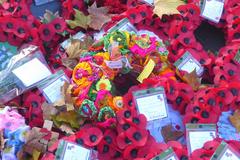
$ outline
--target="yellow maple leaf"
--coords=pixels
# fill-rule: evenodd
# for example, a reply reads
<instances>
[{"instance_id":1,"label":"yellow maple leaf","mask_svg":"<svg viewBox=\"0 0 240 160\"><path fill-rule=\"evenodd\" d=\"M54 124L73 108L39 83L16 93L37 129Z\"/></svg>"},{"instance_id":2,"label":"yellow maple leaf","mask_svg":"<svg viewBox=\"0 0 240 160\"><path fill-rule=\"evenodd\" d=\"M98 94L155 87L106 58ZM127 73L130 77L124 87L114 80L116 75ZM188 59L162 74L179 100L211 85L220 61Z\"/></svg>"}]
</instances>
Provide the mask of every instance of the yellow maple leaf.
<instances>
[{"instance_id":1,"label":"yellow maple leaf","mask_svg":"<svg viewBox=\"0 0 240 160\"><path fill-rule=\"evenodd\" d=\"M177 9L178 6L181 5L186 4L181 0L154 0L154 10L153 12L159 16L161 19L162 15L167 14L167 15L172 14L177 14L180 12Z\"/></svg>"}]
</instances>

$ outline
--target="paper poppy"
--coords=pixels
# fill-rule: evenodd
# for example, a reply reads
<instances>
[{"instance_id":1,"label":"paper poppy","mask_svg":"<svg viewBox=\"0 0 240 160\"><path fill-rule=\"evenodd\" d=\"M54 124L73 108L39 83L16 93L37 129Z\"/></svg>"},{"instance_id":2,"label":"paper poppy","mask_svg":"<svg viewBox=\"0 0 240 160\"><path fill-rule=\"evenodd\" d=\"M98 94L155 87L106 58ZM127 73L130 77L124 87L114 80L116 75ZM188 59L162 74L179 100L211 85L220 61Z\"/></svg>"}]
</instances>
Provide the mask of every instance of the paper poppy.
<instances>
[{"instance_id":1,"label":"paper poppy","mask_svg":"<svg viewBox=\"0 0 240 160\"><path fill-rule=\"evenodd\" d=\"M133 159L138 158L139 150L140 148L134 145L130 145L124 150L123 154L123 158L126 159Z\"/></svg>"},{"instance_id":2,"label":"paper poppy","mask_svg":"<svg viewBox=\"0 0 240 160\"><path fill-rule=\"evenodd\" d=\"M26 37L26 41L31 44L35 44L35 45L39 44L39 40L40 40L39 36L38 31L36 28L32 28L34 29L31 29L29 33Z\"/></svg>"},{"instance_id":3,"label":"paper poppy","mask_svg":"<svg viewBox=\"0 0 240 160\"><path fill-rule=\"evenodd\" d=\"M132 117L136 115L136 112L132 111L134 110L125 109L123 110L121 110L117 112L117 119L120 124L123 124L127 121L131 121L132 119Z\"/></svg>"},{"instance_id":4,"label":"paper poppy","mask_svg":"<svg viewBox=\"0 0 240 160\"><path fill-rule=\"evenodd\" d=\"M55 34L55 29L52 23L48 23L50 24L43 24L39 27L39 31L40 37L42 40L47 42L51 41L51 40Z\"/></svg>"},{"instance_id":5,"label":"paper poppy","mask_svg":"<svg viewBox=\"0 0 240 160\"><path fill-rule=\"evenodd\" d=\"M88 128L84 129L84 132L82 138L84 142L84 144L85 144L90 147L91 147L95 146L99 144L103 138L103 134L101 130L100 129L95 127L90 127L92 128Z\"/></svg>"},{"instance_id":6,"label":"paper poppy","mask_svg":"<svg viewBox=\"0 0 240 160\"><path fill-rule=\"evenodd\" d=\"M67 26L65 21L63 20L65 19L60 18L56 18L52 21L51 22L54 27L55 31L56 32L61 33L65 30Z\"/></svg>"},{"instance_id":7,"label":"paper poppy","mask_svg":"<svg viewBox=\"0 0 240 160\"><path fill-rule=\"evenodd\" d=\"M113 157L115 153L113 152L115 151L113 147L112 147L104 141L102 141L98 144L97 149L99 155L100 153L100 156L97 156L100 158L109 159L109 160Z\"/></svg>"},{"instance_id":8,"label":"paper poppy","mask_svg":"<svg viewBox=\"0 0 240 160\"><path fill-rule=\"evenodd\" d=\"M119 133L116 139L117 145L120 149L124 149L131 144L132 144L132 142L127 136L125 133L126 132L123 132Z\"/></svg>"},{"instance_id":9,"label":"paper poppy","mask_svg":"<svg viewBox=\"0 0 240 160\"><path fill-rule=\"evenodd\" d=\"M145 129L147 125L147 119L145 115L143 114L139 114L138 116L134 117L133 116L131 121L128 122L135 127L139 129Z\"/></svg>"},{"instance_id":10,"label":"paper poppy","mask_svg":"<svg viewBox=\"0 0 240 160\"><path fill-rule=\"evenodd\" d=\"M7 38L8 43L14 46L19 46L23 43L23 39L22 39L18 37L13 33L9 33L11 32L7 33L8 37L7 35L8 40Z\"/></svg>"},{"instance_id":11,"label":"paper poppy","mask_svg":"<svg viewBox=\"0 0 240 160\"><path fill-rule=\"evenodd\" d=\"M16 29L17 25L17 23L16 19L8 17L2 17L1 19L0 17L1 26L3 30L3 31L8 32L12 32Z\"/></svg>"},{"instance_id":12,"label":"paper poppy","mask_svg":"<svg viewBox=\"0 0 240 160\"><path fill-rule=\"evenodd\" d=\"M27 37L28 32L28 28L25 24L21 23L17 23L19 24L17 25L15 31L14 29L14 34L20 38L25 39L26 35Z\"/></svg>"},{"instance_id":13,"label":"paper poppy","mask_svg":"<svg viewBox=\"0 0 240 160\"><path fill-rule=\"evenodd\" d=\"M146 143L148 138L148 134L149 134L147 130L143 129L138 129L134 127L131 127L131 128L127 130L125 134L126 134L126 135L131 141L133 145L138 146L144 146Z\"/></svg>"}]
</instances>

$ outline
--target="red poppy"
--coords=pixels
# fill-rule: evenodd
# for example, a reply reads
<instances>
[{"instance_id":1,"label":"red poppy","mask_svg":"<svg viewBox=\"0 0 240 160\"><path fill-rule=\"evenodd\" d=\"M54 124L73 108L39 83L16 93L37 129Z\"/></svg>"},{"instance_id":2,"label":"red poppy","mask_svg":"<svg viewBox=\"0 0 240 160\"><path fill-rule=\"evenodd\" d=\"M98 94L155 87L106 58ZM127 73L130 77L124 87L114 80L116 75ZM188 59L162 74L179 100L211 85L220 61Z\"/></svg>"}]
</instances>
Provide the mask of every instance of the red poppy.
<instances>
[{"instance_id":1,"label":"red poppy","mask_svg":"<svg viewBox=\"0 0 240 160\"><path fill-rule=\"evenodd\" d=\"M13 32L16 28L17 27L17 23L16 19L9 17L1 17L0 20L1 27L4 32Z\"/></svg>"},{"instance_id":2,"label":"red poppy","mask_svg":"<svg viewBox=\"0 0 240 160\"><path fill-rule=\"evenodd\" d=\"M42 40L47 42L51 41L54 35L55 35L55 31L54 27L52 23L48 23L50 24L43 24L39 27L39 31L40 37Z\"/></svg>"},{"instance_id":3,"label":"red poppy","mask_svg":"<svg viewBox=\"0 0 240 160\"><path fill-rule=\"evenodd\" d=\"M141 129L145 129L147 125L147 120L145 115L144 114L140 114L137 116L133 117L131 121L130 120L131 125L137 128Z\"/></svg>"},{"instance_id":4,"label":"red poppy","mask_svg":"<svg viewBox=\"0 0 240 160\"><path fill-rule=\"evenodd\" d=\"M219 104L220 102L223 106L223 107L227 105L231 104L234 98L231 92L226 88L216 88L217 96L216 98Z\"/></svg>"},{"instance_id":5,"label":"red poppy","mask_svg":"<svg viewBox=\"0 0 240 160\"><path fill-rule=\"evenodd\" d=\"M28 27L23 23L20 22L22 21L17 21L18 26L17 24L15 31L14 29L14 34L18 37L22 39L26 39L25 38L28 34Z\"/></svg>"},{"instance_id":6,"label":"red poppy","mask_svg":"<svg viewBox=\"0 0 240 160\"><path fill-rule=\"evenodd\" d=\"M66 25L66 21L65 23L64 19L60 18L56 18L50 23L52 23L54 27L56 32L61 33L65 30L67 26Z\"/></svg>"},{"instance_id":7,"label":"red poppy","mask_svg":"<svg viewBox=\"0 0 240 160\"><path fill-rule=\"evenodd\" d=\"M239 25L236 27L228 29L228 42L232 42L230 41L235 42L240 42L240 30L239 32L240 28L240 25Z\"/></svg>"},{"instance_id":8,"label":"red poppy","mask_svg":"<svg viewBox=\"0 0 240 160\"><path fill-rule=\"evenodd\" d=\"M146 144L148 137L149 134L148 134L147 130L143 129L139 129L132 127L126 131L126 136L131 140L132 144L134 144L136 146L144 146Z\"/></svg>"},{"instance_id":9,"label":"red poppy","mask_svg":"<svg viewBox=\"0 0 240 160\"><path fill-rule=\"evenodd\" d=\"M26 40L28 43L38 45L40 40L39 36L38 31L36 28L32 28L34 29L31 29L28 35L26 36Z\"/></svg>"},{"instance_id":10,"label":"red poppy","mask_svg":"<svg viewBox=\"0 0 240 160\"><path fill-rule=\"evenodd\" d=\"M222 66L215 66L213 70L216 75L214 79L215 84L219 84L219 82L224 81L236 81L240 80L240 71L238 69L238 65L235 65L231 63L227 63Z\"/></svg>"},{"instance_id":11,"label":"red poppy","mask_svg":"<svg viewBox=\"0 0 240 160\"><path fill-rule=\"evenodd\" d=\"M98 144L97 149L99 156L97 156L101 159L105 158L103 159L111 160L115 153L114 150L115 152L114 148L113 148L108 144L104 141L102 141Z\"/></svg>"},{"instance_id":12,"label":"red poppy","mask_svg":"<svg viewBox=\"0 0 240 160\"><path fill-rule=\"evenodd\" d=\"M126 159L133 159L138 158L139 150L140 148L134 145L130 145L124 150L123 154L123 158Z\"/></svg>"},{"instance_id":13,"label":"red poppy","mask_svg":"<svg viewBox=\"0 0 240 160\"><path fill-rule=\"evenodd\" d=\"M84 144L85 144L90 147L92 147L98 145L103 138L103 134L101 130L100 129L95 127L90 127L92 128L85 128L84 130L84 134L83 132L82 138L84 142Z\"/></svg>"},{"instance_id":14,"label":"red poppy","mask_svg":"<svg viewBox=\"0 0 240 160\"><path fill-rule=\"evenodd\" d=\"M126 122L122 124L118 123L117 125L117 129L118 133L124 132L133 126L132 125L131 123L126 121Z\"/></svg>"},{"instance_id":15,"label":"red poppy","mask_svg":"<svg viewBox=\"0 0 240 160\"><path fill-rule=\"evenodd\" d=\"M125 133L126 132L122 132L118 134L116 141L117 141L117 145L120 149L124 149L131 144L132 144L132 142L127 136Z\"/></svg>"},{"instance_id":16,"label":"red poppy","mask_svg":"<svg viewBox=\"0 0 240 160\"><path fill-rule=\"evenodd\" d=\"M120 124L123 124L127 121L131 121L133 116L137 115L135 114L137 113L132 110L128 109L123 109L125 110L121 110L117 112L117 119Z\"/></svg>"},{"instance_id":17,"label":"red poppy","mask_svg":"<svg viewBox=\"0 0 240 160\"><path fill-rule=\"evenodd\" d=\"M237 52L239 48L239 43L232 43L230 44L226 46L225 46L219 50L219 52L218 56L228 55L231 54L229 55L234 55L234 57Z\"/></svg>"},{"instance_id":18,"label":"red poppy","mask_svg":"<svg viewBox=\"0 0 240 160\"><path fill-rule=\"evenodd\" d=\"M196 40L195 37L192 36L192 33L188 32L184 34L182 34L176 39L185 47L191 47L196 46L197 42L196 44Z\"/></svg>"},{"instance_id":19,"label":"red poppy","mask_svg":"<svg viewBox=\"0 0 240 160\"><path fill-rule=\"evenodd\" d=\"M23 42L23 39L22 39L18 37L13 33L8 33L8 40L7 40L9 44L10 44L14 46L21 46Z\"/></svg>"}]
</instances>

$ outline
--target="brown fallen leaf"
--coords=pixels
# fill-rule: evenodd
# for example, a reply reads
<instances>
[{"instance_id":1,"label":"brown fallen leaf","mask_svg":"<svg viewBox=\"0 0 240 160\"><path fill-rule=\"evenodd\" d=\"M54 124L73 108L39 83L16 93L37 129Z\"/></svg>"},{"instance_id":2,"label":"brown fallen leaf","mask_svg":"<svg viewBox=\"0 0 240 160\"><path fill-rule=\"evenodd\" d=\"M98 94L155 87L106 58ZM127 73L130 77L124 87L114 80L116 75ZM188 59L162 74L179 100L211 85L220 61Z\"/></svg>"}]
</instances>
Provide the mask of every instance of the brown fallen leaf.
<instances>
[{"instance_id":1,"label":"brown fallen leaf","mask_svg":"<svg viewBox=\"0 0 240 160\"><path fill-rule=\"evenodd\" d=\"M44 102L41 107L43 112L43 119L46 120L51 120L51 116L54 115L55 115L59 112L58 111L53 105L46 102Z\"/></svg>"},{"instance_id":2,"label":"brown fallen leaf","mask_svg":"<svg viewBox=\"0 0 240 160\"><path fill-rule=\"evenodd\" d=\"M175 141L179 139L179 138L183 136L184 133L181 131L174 130L171 124L169 125L167 125L162 128L161 132L165 142L171 141Z\"/></svg>"},{"instance_id":3,"label":"brown fallen leaf","mask_svg":"<svg viewBox=\"0 0 240 160\"><path fill-rule=\"evenodd\" d=\"M110 21L111 21L111 17L108 13L108 11L109 11L107 7L99 7L98 9L95 1L88 9L89 15L90 13L91 20L89 26L89 27L94 29L96 30L100 30L104 24L105 24Z\"/></svg>"},{"instance_id":4,"label":"brown fallen leaf","mask_svg":"<svg viewBox=\"0 0 240 160\"><path fill-rule=\"evenodd\" d=\"M186 73L183 77L183 79L194 89L192 90L197 90L200 86L201 85L201 81L197 75L196 70L196 69L190 73Z\"/></svg>"},{"instance_id":5,"label":"brown fallen leaf","mask_svg":"<svg viewBox=\"0 0 240 160\"><path fill-rule=\"evenodd\" d=\"M181 0L154 0L154 8L153 12L159 16L161 18L164 14L168 15L173 14L179 14L179 10L178 12L177 8L180 4L181 5L186 4Z\"/></svg>"},{"instance_id":6,"label":"brown fallen leaf","mask_svg":"<svg viewBox=\"0 0 240 160\"><path fill-rule=\"evenodd\" d=\"M240 109L239 109L235 111L233 115L229 117L229 119L232 124L236 129L239 134L240 130Z\"/></svg>"},{"instance_id":7,"label":"brown fallen leaf","mask_svg":"<svg viewBox=\"0 0 240 160\"><path fill-rule=\"evenodd\" d=\"M79 61L79 57L84 53L88 51L89 47L94 43L94 41L91 36L85 36L82 41L76 39L72 40L70 45L69 46L66 50L66 52L68 55L68 57L63 59L62 60L63 65L72 70L73 70L76 65L77 65Z\"/></svg>"},{"instance_id":8,"label":"brown fallen leaf","mask_svg":"<svg viewBox=\"0 0 240 160\"><path fill-rule=\"evenodd\" d=\"M66 21L70 27L71 28L73 29L77 27L81 27L85 29L87 29L88 28L91 21L91 17L89 16L87 16L82 12L76 9L74 9L75 13L74 18L74 20L66 20Z\"/></svg>"},{"instance_id":9,"label":"brown fallen leaf","mask_svg":"<svg viewBox=\"0 0 240 160\"><path fill-rule=\"evenodd\" d=\"M87 52L89 48L94 42L94 41L91 36L86 36L80 41L81 40L77 40L75 39L71 40L71 44L69 46L66 50L67 53L69 58L78 58L79 60L79 56L80 57L82 53Z\"/></svg>"}]
</instances>

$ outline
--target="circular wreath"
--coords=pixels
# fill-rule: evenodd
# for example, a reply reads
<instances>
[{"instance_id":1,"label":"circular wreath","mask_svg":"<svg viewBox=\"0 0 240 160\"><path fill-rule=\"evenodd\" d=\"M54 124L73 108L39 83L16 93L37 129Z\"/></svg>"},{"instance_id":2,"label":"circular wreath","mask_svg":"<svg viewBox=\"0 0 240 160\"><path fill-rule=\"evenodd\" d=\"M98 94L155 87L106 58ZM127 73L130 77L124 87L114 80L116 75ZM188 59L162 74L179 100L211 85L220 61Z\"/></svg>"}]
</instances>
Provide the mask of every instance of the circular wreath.
<instances>
[{"instance_id":1,"label":"circular wreath","mask_svg":"<svg viewBox=\"0 0 240 160\"><path fill-rule=\"evenodd\" d=\"M171 145L180 159L188 159L186 148L177 142L169 142L168 144L156 143L154 139L146 129L146 120L145 116L137 113L132 98L132 92L137 90L159 86L164 86L168 100L180 113L185 114L184 119L184 123L216 123L221 113L230 109L234 110L239 109L239 73L238 69L239 63L233 60L239 49L240 28L239 30L239 10L240 8L238 0L225 1L223 17L217 27L223 28L226 36L227 42L226 46L220 49L217 56L205 51L200 43L195 39L194 32L203 20L200 16L199 0L188 1L189 3L178 8L181 14L168 16L164 15L161 19L153 14L152 9L149 5L143 4L138 4L133 0L128 2L128 6L126 12L119 16L113 17L113 23L124 17L128 17L135 26L140 29L146 29L152 31L169 44L168 48L169 52L168 56L169 64L166 60L166 55L165 50L160 49L159 45L162 44L155 39L146 35L139 36L125 32L116 32L106 35L97 45L92 47L89 52L82 56L79 63L73 71L73 75L72 80L75 85L73 92L73 96L77 98L75 105L79 114L87 121L77 134L65 139L71 140L87 147L96 147L99 153L99 157L103 159L122 158L129 159L140 158L145 159L151 158L165 150ZM62 38L58 34L66 25L60 17L48 24L42 24L32 16L26 16L26 13L30 13L28 1L15 2L11 1L1 6L1 27L0 34L3 40L18 45L24 42L35 43L39 44L40 40L57 42ZM194 91L191 86L181 80L181 76L177 75L172 69L171 64L181 57L185 51L189 51L192 55L205 69L202 78L210 84L201 86L199 90ZM156 64L152 75L141 84L134 82L134 87L130 88L128 92L125 96L121 97L122 94L117 92L115 86L125 84L129 81L123 76L127 74L133 77L140 73L144 67L148 62L151 58ZM33 110L35 114L27 114L27 116L35 120L37 125L41 123L41 118L32 118L42 112L37 106L44 101L36 92L37 97L27 95L30 101L25 101L25 105L38 108ZM63 2L63 10L64 18L71 16L74 11L73 8L82 8L81 3L73 0L68 0ZM205 146L202 150L193 152L191 156L194 159L205 157L210 157L215 148ZM113 69L109 67L111 61L118 61L122 64L122 68ZM109 4L118 6L117 1L115 3L109 0ZM45 157L49 156L53 158L52 154L46 154ZM51 49L53 45L57 43L49 43ZM54 146L48 150L54 152ZM209 144L211 144L218 145L214 141ZM234 141L234 145L240 147ZM20 25L15 26L17 21ZM127 8L122 7L123 11ZM42 43L39 47L43 47ZM113 24L105 27L107 28Z\"/></svg>"},{"instance_id":2,"label":"circular wreath","mask_svg":"<svg viewBox=\"0 0 240 160\"><path fill-rule=\"evenodd\" d=\"M145 147L152 137L147 133L145 128L146 124L146 120L143 115L138 115L132 99L132 92L140 89L144 89L159 86L164 86L167 96L168 101L172 104L174 108L180 111L184 116L184 123L217 123L220 115L223 111L238 109L238 96L239 76L237 68L239 64L233 60L237 53L239 48L237 25L239 21L237 18L232 16L239 9L238 2L225 3L225 10L221 21L217 26L225 29L227 42L226 46L220 50L217 56L204 50L201 44L195 39L194 32L201 23L202 19L200 15L199 2L195 1L194 2L181 6L178 9L182 15L165 16L161 19L150 16L152 11L145 10L150 13L139 12L139 7L145 7L149 9L149 6L140 6L131 8L126 12L126 16L140 29L146 28L157 33L163 30L163 34L158 34L162 39L167 40L170 45L168 48L170 52L167 59L172 63L179 59L188 50L197 61L205 68L203 78L210 83L207 85L202 85L200 89L194 91L191 86L186 83L175 80L181 78L176 74L172 74L177 78L171 78L157 75L153 75L142 83L129 89L129 91L123 98L123 106L127 108L117 112L117 123L114 124L117 126L117 133L111 130L115 135L116 142L114 144L106 142L106 137L97 137L103 140L97 147L100 157L110 158L122 157L126 159L143 158L152 157L160 152L152 151L146 149ZM95 140L91 146L84 143L85 137L82 129L76 137L88 147L96 145ZM196 151L190 156L195 157L202 157L206 151ZM122 40L122 36L118 35L115 41ZM145 55L142 51L137 54L144 57ZM187 155L182 154L179 158L183 159ZM138 49L131 49L131 52L138 52ZM120 48L126 44L119 42ZM104 45L109 45L105 41ZM90 135L89 140L93 140ZM208 77L214 77L212 80ZM105 130L103 130L103 135L105 134ZM133 69L137 70L138 66ZM143 147L145 152L143 155ZM211 157L210 153L207 157ZM127 37L125 41L128 42ZM136 65L129 62L134 66ZM109 102L105 100L103 102Z\"/></svg>"}]
</instances>

